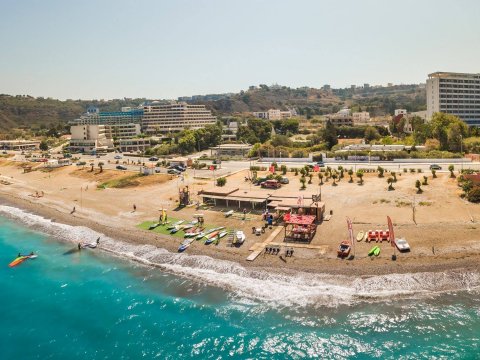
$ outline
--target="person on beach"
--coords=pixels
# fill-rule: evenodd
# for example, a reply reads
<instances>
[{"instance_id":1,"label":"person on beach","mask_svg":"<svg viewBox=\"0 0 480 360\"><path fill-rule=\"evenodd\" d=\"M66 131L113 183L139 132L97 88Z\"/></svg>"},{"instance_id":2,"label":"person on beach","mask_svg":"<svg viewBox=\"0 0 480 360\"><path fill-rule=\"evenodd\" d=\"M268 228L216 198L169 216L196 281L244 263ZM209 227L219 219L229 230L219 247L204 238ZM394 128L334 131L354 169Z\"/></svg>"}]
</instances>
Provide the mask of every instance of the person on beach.
<instances>
[{"instance_id":1,"label":"person on beach","mask_svg":"<svg viewBox=\"0 0 480 360\"><path fill-rule=\"evenodd\" d=\"M98 237L96 241L97 246L98 245L100 241L100 237Z\"/></svg>"},{"instance_id":2,"label":"person on beach","mask_svg":"<svg viewBox=\"0 0 480 360\"><path fill-rule=\"evenodd\" d=\"M134 213L136 210L136 206L134 203L133 208Z\"/></svg>"},{"instance_id":3,"label":"person on beach","mask_svg":"<svg viewBox=\"0 0 480 360\"><path fill-rule=\"evenodd\" d=\"M243 209L243 213L244 217L243 215L243 220L247 219L246 218L247 210L246 208Z\"/></svg>"},{"instance_id":4,"label":"person on beach","mask_svg":"<svg viewBox=\"0 0 480 360\"><path fill-rule=\"evenodd\" d=\"M82 244L78 243L78 248L79 252L81 249L81 245Z\"/></svg>"},{"instance_id":5,"label":"person on beach","mask_svg":"<svg viewBox=\"0 0 480 360\"><path fill-rule=\"evenodd\" d=\"M72 211L71 214L75 213L76 209L76 207L74 206Z\"/></svg>"}]
</instances>

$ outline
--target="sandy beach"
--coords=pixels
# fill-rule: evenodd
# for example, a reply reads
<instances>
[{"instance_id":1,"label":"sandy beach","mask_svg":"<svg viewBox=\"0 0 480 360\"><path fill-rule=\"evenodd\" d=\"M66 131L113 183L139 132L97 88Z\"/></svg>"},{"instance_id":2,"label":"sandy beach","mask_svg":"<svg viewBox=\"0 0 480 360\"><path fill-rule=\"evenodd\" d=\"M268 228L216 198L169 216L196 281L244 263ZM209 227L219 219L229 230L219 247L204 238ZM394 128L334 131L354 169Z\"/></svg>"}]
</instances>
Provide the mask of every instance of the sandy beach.
<instances>
[{"instance_id":1,"label":"sandy beach","mask_svg":"<svg viewBox=\"0 0 480 360\"><path fill-rule=\"evenodd\" d=\"M345 275L380 275L392 273L435 272L458 269L469 271L480 271L480 206L468 203L459 197L460 191L448 173L437 174L439 178L433 179L431 174L402 173L395 184L395 191L387 191L386 178L378 178L376 174L366 174L364 186L348 182L348 175L336 186L332 186L330 181L322 186L322 199L326 204L326 210L333 213L331 220L320 224L312 244L322 249L297 249L291 258L262 254L253 262L245 261L255 243L265 241L274 230L268 230L260 236L251 235L251 227L261 225L261 215L249 213L249 221L233 218L225 218L218 208L202 210L207 224L244 230L248 240L240 247L227 247L224 241L217 246L194 242L188 250L189 255L205 255L218 259L234 261L242 265L277 272L299 271ZM188 185L193 192L213 187L212 181L187 177L183 183L179 178L161 174L138 178L134 183L124 188L96 188L100 184L125 177L124 173L110 170L90 172L90 168L83 169L72 166L45 171L41 170L25 173L18 163L0 160L0 201L63 224L85 226L112 238L135 244L149 244L175 253L182 239L138 229L140 222L157 220L162 208L166 208L170 217L189 220L198 210L193 207L175 211L179 188ZM354 232L386 228L386 214L393 218L396 235L407 239L412 249L410 253L398 254L397 261L392 261L393 248L387 243L381 244L382 252L378 258L367 257L371 244L356 242L355 260L341 260L336 257L337 244L347 236L346 217L353 219ZM244 181L245 171L227 177L229 186L252 187ZM417 194L413 183L424 175L429 176L429 185L423 186L423 194ZM299 178L289 173L290 182L285 189L300 193ZM312 185L307 185L307 191L317 191L319 180L314 177ZM416 204L415 223L412 218L412 201ZM281 230L274 242L284 241Z\"/></svg>"}]
</instances>

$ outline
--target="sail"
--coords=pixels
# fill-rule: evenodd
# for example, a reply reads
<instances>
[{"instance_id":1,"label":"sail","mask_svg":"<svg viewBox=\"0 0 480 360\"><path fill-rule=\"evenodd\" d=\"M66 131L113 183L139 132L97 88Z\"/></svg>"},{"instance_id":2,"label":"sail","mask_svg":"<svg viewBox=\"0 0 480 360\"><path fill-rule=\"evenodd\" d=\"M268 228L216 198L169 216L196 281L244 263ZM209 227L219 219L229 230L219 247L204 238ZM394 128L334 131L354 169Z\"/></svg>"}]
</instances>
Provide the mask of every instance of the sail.
<instances>
[{"instance_id":1,"label":"sail","mask_svg":"<svg viewBox=\"0 0 480 360\"><path fill-rule=\"evenodd\" d=\"M347 223L349 234L349 239L352 246L354 245L354 239L353 230L352 221L347 216Z\"/></svg>"},{"instance_id":2,"label":"sail","mask_svg":"<svg viewBox=\"0 0 480 360\"><path fill-rule=\"evenodd\" d=\"M392 247L395 247L395 238L394 234L393 225L390 217L388 216L387 215L387 219L389 231L389 239Z\"/></svg>"}]
</instances>

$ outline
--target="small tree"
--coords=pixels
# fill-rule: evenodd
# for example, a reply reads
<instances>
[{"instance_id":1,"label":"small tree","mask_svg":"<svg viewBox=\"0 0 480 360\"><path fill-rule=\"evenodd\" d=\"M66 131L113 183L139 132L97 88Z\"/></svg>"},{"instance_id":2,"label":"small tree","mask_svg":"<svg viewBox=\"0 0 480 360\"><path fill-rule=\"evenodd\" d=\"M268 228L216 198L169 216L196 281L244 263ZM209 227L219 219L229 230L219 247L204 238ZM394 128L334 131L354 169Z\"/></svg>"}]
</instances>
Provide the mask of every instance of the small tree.
<instances>
[{"instance_id":1,"label":"small tree","mask_svg":"<svg viewBox=\"0 0 480 360\"><path fill-rule=\"evenodd\" d=\"M394 179L393 177L389 177L387 180L388 185L389 183L388 190L389 191L395 190L394 189L393 185Z\"/></svg>"},{"instance_id":2,"label":"small tree","mask_svg":"<svg viewBox=\"0 0 480 360\"><path fill-rule=\"evenodd\" d=\"M392 171L391 174L393 177L393 182L395 182L396 184L397 180L396 173L395 171Z\"/></svg>"},{"instance_id":3,"label":"small tree","mask_svg":"<svg viewBox=\"0 0 480 360\"><path fill-rule=\"evenodd\" d=\"M312 180L313 174L310 174L308 175L309 179L308 184L312 184Z\"/></svg>"},{"instance_id":4,"label":"small tree","mask_svg":"<svg viewBox=\"0 0 480 360\"><path fill-rule=\"evenodd\" d=\"M301 190L302 190L306 189L306 184L305 186L306 180L306 179L303 175L300 179L301 185L302 183Z\"/></svg>"},{"instance_id":5,"label":"small tree","mask_svg":"<svg viewBox=\"0 0 480 360\"><path fill-rule=\"evenodd\" d=\"M100 171L101 174L103 172L103 168L104 164L103 162L99 162L98 164Z\"/></svg>"},{"instance_id":6,"label":"small tree","mask_svg":"<svg viewBox=\"0 0 480 360\"><path fill-rule=\"evenodd\" d=\"M331 175L331 169L328 165L326 168L326 174L328 178L328 175Z\"/></svg>"},{"instance_id":7,"label":"small tree","mask_svg":"<svg viewBox=\"0 0 480 360\"><path fill-rule=\"evenodd\" d=\"M455 177L454 172L454 165L450 165L449 164L448 169L450 172L450 177L453 178Z\"/></svg>"},{"instance_id":8,"label":"small tree","mask_svg":"<svg viewBox=\"0 0 480 360\"><path fill-rule=\"evenodd\" d=\"M421 184L420 180L416 180L415 185L415 186L417 189L417 193L419 194L423 192L421 188Z\"/></svg>"},{"instance_id":9,"label":"small tree","mask_svg":"<svg viewBox=\"0 0 480 360\"><path fill-rule=\"evenodd\" d=\"M94 163L89 164L91 165L91 170L89 171L93 172L94 170Z\"/></svg>"},{"instance_id":10,"label":"small tree","mask_svg":"<svg viewBox=\"0 0 480 360\"><path fill-rule=\"evenodd\" d=\"M353 174L353 170L351 169L349 169L348 172L348 174L350 177L349 183L353 183L353 177L352 179Z\"/></svg>"},{"instance_id":11,"label":"small tree","mask_svg":"<svg viewBox=\"0 0 480 360\"><path fill-rule=\"evenodd\" d=\"M303 176L306 176L307 172L305 168L303 168L300 170L300 174Z\"/></svg>"},{"instance_id":12,"label":"small tree","mask_svg":"<svg viewBox=\"0 0 480 360\"><path fill-rule=\"evenodd\" d=\"M281 170L283 175L286 175L287 171L287 167L285 165L281 165Z\"/></svg>"},{"instance_id":13,"label":"small tree","mask_svg":"<svg viewBox=\"0 0 480 360\"><path fill-rule=\"evenodd\" d=\"M384 169L380 166L378 166L377 169L378 173L378 177L382 178L383 176L384 178Z\"/></svg>"},{"instance_id":14,"label":"small tree","mask_svg":"<svg viewBox=\"0 0 480 360\"><path fill-rule=\"evenodd\" d=\"M422 183L422 185L428 185L428 180L427 176L423 176L423 180L424 179Z\"/></svg>"},{"instance_id":15,"label":"small tree","mask_svg":"<svg viewBox=\"0 0 480 360\"><path fill-rule=\"evenodd\" d=\"M323 173L319 172L318 175L318 176L320 180L320 185L323 185L323 177L324 177Z\"/></svg>"},{"instance_id":16,"label":"small tree","mask_svg":"<svg viewBox=\"0 0 480 360\"><path fill-rule=\"evenodd\" d=\"M295 168L294 175L297 176L298 176L298 168Z\"/></svg>"},{"instance_id":17,"label":"small tree","mask_svg":"<svg viewBox=\"0 0 480 360\"><path fill-rule=\"evenodd\" d=\"M338 177L337 173L333 173L331 177L332 177L333 181L332 186L336 186L337 185L335 181Z\"/></svg>"},{"instance_id":18,"label":"small tree","mask_svg":"<svg viewBox=\"0 0 480 360\"><path fill-rule=\"evenodd\" d=\"M360 179L359 182L360 185L363 185L363 175L364 175L363 171L360 170L356 172L356 176Z\"/></svg>"},{"instance_id":19,"label":"small tree","mask_svg":"<svg viewBox=\"0 0 480 360\"><path fill-rule=\"evenodd\" d=\"M216 182L217 186L222 187L226 185L227 179L225 177L221 177L216 180Z\"/></svg>"},{"instance_id":20,"label":"small tree","mask_svg":"<svg viewBox=\"0 0 480 360\"><path fill-rule=\"evenodd\" d=\"M47 151L49 147L48 148L48 143L45 139L40 142L39 149L43 151Z\"/></svg>"},{"instance_id":21,"label":"small tree","mask_svg":"<svg viewBox=\"0 0 480 360\"><path fill-rule=\"evenodd\" d=\"M431 170L432 174L432 178L437 178L436 174L436 170L434 169Z\"/></svg>"}]
</instances>

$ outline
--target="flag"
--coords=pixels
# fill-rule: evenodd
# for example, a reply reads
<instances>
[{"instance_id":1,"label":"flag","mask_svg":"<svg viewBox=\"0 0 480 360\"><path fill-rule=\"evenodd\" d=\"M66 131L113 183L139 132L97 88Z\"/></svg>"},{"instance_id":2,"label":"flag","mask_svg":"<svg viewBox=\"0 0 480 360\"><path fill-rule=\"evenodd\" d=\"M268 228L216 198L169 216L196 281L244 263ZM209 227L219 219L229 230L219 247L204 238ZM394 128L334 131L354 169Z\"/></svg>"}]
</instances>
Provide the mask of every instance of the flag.
<instances>
[{"instance_id":1,"label":"flag","mask_svg":"<svg viewBox=\"0 0 480 360\"><path fill-rule=\"evenodd\" d=\"M393 225L390 217L388 216L387 215L387 219L389 231L390 242L392 247L395 247L395 238L394 234Z\"/></svg>"},{"instance_id":2,"label":"flag","mask_svg":"<svg viewBox=\"0 0 480 360\"><path fill-rule=\"evenodd\" d=\"M216 170L215 169L215 168L212 164L209 169L212 171Z\"/></svg>"},{"instance_id":3,"label":"flag","mask_svg":"<svg viewBox=\"0 0 480 360\"><path fill-rule=\"evenodd\" d=\"M313 172L318 172L319 170L319 165L315 165L313 169L315 171Z\"/></svg>"},{"instance_id":4,"label":"flag","mask_svg":"<svg viewBox=\"0 0 480 360\"><path fill-rule=\"evenodd\" d=\"M272 167L271 165L269 170L271 173L275 173L275 168L272 164Z\"/></svg>"}]
</instances>

